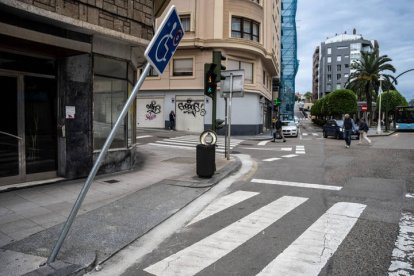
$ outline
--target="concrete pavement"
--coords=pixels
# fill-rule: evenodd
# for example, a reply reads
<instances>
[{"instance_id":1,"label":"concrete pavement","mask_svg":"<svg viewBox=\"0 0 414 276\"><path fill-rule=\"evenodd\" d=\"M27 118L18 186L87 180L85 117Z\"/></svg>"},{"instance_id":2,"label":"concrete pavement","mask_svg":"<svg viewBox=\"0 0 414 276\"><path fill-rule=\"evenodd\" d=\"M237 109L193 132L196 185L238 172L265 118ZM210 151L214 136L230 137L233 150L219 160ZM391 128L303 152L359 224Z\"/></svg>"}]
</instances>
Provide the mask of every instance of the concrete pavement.
<instances>
[{"instance_id":1,"label":"concrete pavement","mask_svg":"<svg viewBox=\"0 0 414 276\"><path fill-rule=\"evenodd\" d=\"M237 157L226 160L222 154L216 154L216 172L212 178L207 179L199 178L196 174L196 150L163 148L142 144L137 147L142 163L133 171L96 177L83 203L68 235L54 263L48 265L38 266L45 263L58 237L62 227L85 181L61 181L49 184L31 186L21 189L3 190L0 194L0 275L65 275L84 272L96 266L176 213L228 175L238 170L241 164Z\"/></svg>"}]
</instances>

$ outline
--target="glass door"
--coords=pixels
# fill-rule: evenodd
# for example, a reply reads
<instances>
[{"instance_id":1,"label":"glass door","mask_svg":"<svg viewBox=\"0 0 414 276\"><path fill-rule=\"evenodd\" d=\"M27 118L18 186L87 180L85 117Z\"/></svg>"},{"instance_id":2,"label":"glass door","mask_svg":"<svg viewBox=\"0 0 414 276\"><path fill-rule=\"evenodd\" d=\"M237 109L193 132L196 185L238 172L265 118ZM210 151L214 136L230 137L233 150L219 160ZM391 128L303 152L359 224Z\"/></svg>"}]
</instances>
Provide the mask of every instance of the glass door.
<instances>
[{"instance_id":1,"label":"glass door","mask_svg":"<svg viewBox=\"0 0 414 276\"><path fill-rule=\"evenodd\" d=\"M57 165L57 104L56 81L53 77L24 75L19 73L11 74L0 74L0 93L2 97L0 104L0 185L5 185L22 182L45 179L49 178L56 177Z\"/></svg>"},{"instance_id":2,"label":"glass door","mask_svg":"<svg viewBox=\"0 0 414 276\"><path fill-rule=\"evenodd\" d=\"M2 98L0 102L0 178L19 175L20 171L19 166L19 148L22 142L22 138L18 134L18 78L14 76L6 76L0 75L1 93Z\"/></svg>"},{"instance_id":3,"label":"glass door","mask_svg":"<svg viewBox=\"0 0 414 276\"><path fill-rule=\"evenodd\" d=\"M52 78L29 76L24 76L24 118L25 146L26 174L30 174L57 170L57 124L56 120L57 116L56 81Z\"/></svg>"}]
</instances>

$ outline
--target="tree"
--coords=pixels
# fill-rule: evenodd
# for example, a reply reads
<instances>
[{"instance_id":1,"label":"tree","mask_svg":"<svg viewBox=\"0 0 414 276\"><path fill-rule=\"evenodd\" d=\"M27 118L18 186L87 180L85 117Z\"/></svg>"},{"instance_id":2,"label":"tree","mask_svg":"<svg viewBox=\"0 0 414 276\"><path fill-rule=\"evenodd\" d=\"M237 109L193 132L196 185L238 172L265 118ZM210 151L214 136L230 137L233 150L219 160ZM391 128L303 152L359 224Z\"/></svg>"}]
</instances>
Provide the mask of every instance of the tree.
<instances>
[{"instance_id":1,"label":"tree","mask_svg":"<svg viewBox=\"0 0 414 276\"><path fill-rule=\"evenodd\" d=\"M414 106L414 99L411 99L409 103L410 106Z\"/></svg>"},{"instance_id":2,"label":"tree","mask_svg":"<svg viewBox=\"0 0 414 276\"><path fill-rule=\"evenodd\" d=\"M390 90L392 91L387 91L381 94L381 109L385 114L385 130L387 131L389 127L389 113L393 111L398 106L407 106L408 104L406 100L399 92L395 90ZM377 101L377 106L379 106L379 104Z\"/></svg>"},{"instance_id":3,"label":"tree","mask_svg":"<svg viewBox=\"0 0 414 276\"><path fill-rule=\"evenodd\" d=\"M306 102L312 102L312 100L313 96L311 92L306 92L304 95L305 99L306 97Z\"/></svg>"},{"instance_id":4,"label":"tree","mask_svg":"<svg viewBox=\"0 0 414 276\"><path fill-rule=\"evenodd\" d=\"M327 99L323 109L326 114L332 116L337 116L342 115L347 113L352 114L357 112L357 99L355 94L353 91L346 89L339 89L327 95Z\"/></svg>"},{"instance_id":5,"label":"tree","mask_svg":"<svg viewBox=\"0 0 414 276\"><path fill-rule=\"evenodd\" d=\"M392 84L393 80L397 85L396 79L392 76L384 72L389 71L395 73L396 70L393 65L389 63L393 60L386 55L380 56L377 48L372 52L361 52L361 59L351 64L351 69L356 70L349 76L349 82L346 88L353 90L361 100L364 95L367 102L368 113L372 114L372 104L373 98L377 95L380 83L379 79L381 75L386 79L382 82L383 87L390 87L390 89L395 89Z\"/></svg>"}]
</instances>

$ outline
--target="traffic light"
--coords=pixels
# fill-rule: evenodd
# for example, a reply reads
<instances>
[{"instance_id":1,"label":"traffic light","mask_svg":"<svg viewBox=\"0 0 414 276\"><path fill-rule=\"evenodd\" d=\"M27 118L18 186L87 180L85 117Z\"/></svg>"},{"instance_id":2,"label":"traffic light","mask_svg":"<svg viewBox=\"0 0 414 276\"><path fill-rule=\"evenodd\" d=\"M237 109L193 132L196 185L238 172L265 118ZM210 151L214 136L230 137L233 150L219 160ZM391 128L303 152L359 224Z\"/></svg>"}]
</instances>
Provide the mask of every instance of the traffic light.
<instances>
[{"instance_id":1,"label":"traffic light","mask_svg":"<svg viewBox=\"0 0 414 276\"><path fill-rule=\"evenodd\" d=\"M226 60L226 56L222 55L221 51L213 51L213 64L217 65L216 66L214 70L214 72L216 75L216 82L220 82L220 81L225 79L225 77L221 76L221 72L222 70L226 70L226 68L225 66L221 64L221 62Z\"/></svg>"},{"instance_id":2,"label":"traffic light","mask_svg":"<svg viewBox=\"0 0 414 276\"><path fill-rule=\"evenodd\" d=\"M207 63L205 64L204 65L204 74L205 78L204 83L204 93L205 95L213 98L216 92L217 88L216 79L216 75L214 71L214 70L216 67L216 65L211 63Z\"/></svg>"},{"instance_id":3,"label":"traffic light","mask_svg":"<svg viewBox=\"0 0 414 276\"><path fill-rule=\"evenodd\" d=\"M276 99L274 99L274 106L280 106L281 102L282 101L278 98Z\"/></svg>"}]
</instances>

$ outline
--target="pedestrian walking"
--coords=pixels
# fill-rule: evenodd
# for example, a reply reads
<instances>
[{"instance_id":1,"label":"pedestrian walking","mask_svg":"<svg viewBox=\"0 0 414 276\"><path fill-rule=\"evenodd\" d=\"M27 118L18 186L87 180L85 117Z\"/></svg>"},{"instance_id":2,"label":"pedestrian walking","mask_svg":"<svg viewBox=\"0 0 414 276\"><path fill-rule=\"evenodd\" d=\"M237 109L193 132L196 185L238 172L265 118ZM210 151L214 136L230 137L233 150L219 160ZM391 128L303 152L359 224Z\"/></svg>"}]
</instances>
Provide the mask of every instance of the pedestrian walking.
<instances>
[{"instance_id":1,"label":"pedestrian walking","mask_svg":"<svg viewBox=\"0 0 414 276\"><path fill-rule=\"evenodd\" d=\"M271 136L272 138L275 132L276 117L274 116L272 117L271 126Z\"/></svg>"},{"instance_id":2,"label":"pedestrian walking","mask_svg":"<svg viewBox=\"0 0 414 276\"><path fill-rule=\"evenodd\" d=\"M276 130L273 136L273 138L272 142L275 142L276 136L279 135L283 140L283 142L286 142L286 140L283 134L282 127L283 124L282 123L280 119L276 118L275 127Z\"/></svg>"},{"instance_id":3,"label":"pedestrian walking","mask_svg":"<svg viewBox=\"0 0 414 276\"><path fill-rule=\"evenodd\" d=\"M175 130L175 121L176 117L174 111L171 111L169 115L170 129L171 130Z\"/></svg>"},{"instance_id":4,"label":"pedestrian walking","mask_svg":"<svg viewBox=\"0 0 414 276\"><path fill-rule=\"evenodd\" d=\"M353 122L349 115L350 114L345 114L344 125L344 139L346 144L345 147L348 148L350 147L351 143L351 136L353 129Z\"/></svg>"},{"instance_id":5,"label":"pedestrian walking","mask_svg":"<svg viewBox=\"0 0 414 276\"><path fill-rule=\"evenodd\" d=\"M369 129L368 125L367 124L364 119L361 119L359 125L359 143L357 144L362 144L362 139L364 139L369 143L367 144L371 145L371 140L367 137L367 133Z\"/></svg>"}]
</instances>

